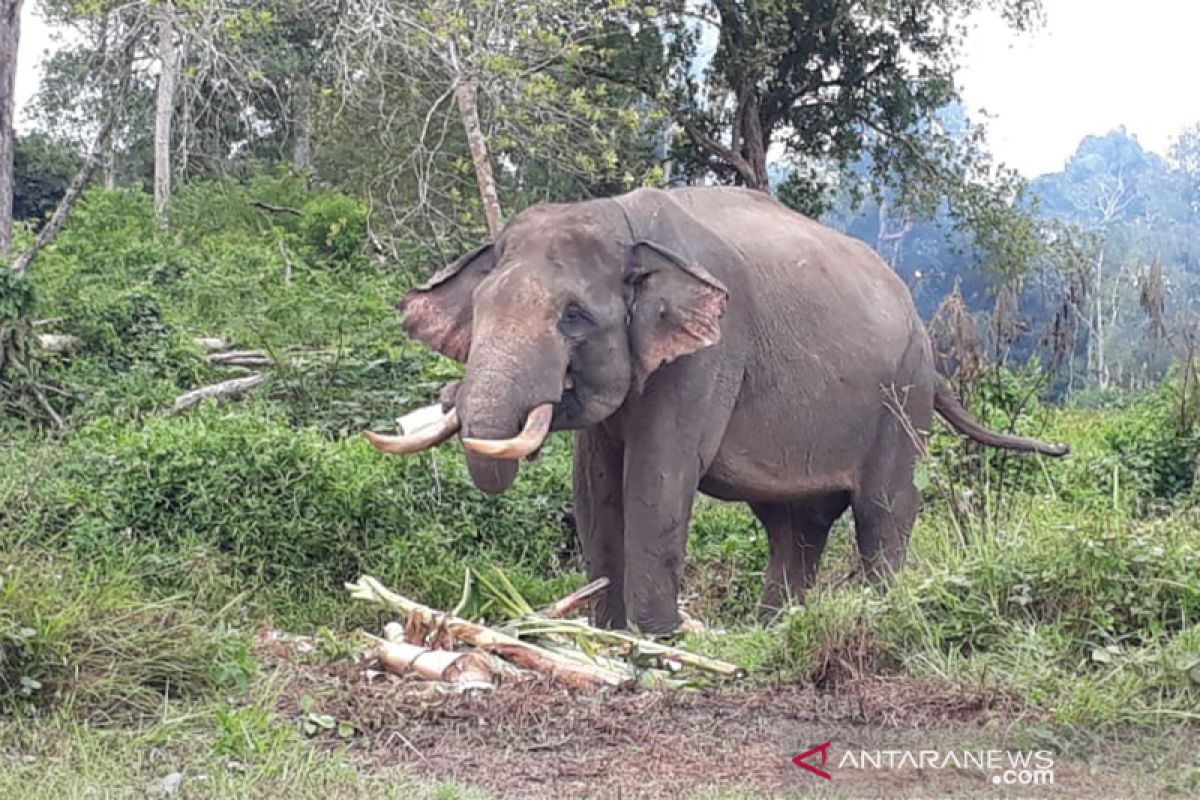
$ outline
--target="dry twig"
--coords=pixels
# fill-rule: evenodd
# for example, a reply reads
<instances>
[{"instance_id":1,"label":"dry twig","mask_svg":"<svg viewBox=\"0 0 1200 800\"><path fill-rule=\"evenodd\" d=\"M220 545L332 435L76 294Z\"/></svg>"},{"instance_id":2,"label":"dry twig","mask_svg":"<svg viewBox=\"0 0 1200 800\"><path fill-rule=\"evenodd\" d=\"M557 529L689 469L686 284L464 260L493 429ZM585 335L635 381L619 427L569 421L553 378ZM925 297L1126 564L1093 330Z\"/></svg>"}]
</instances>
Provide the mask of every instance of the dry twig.
<instances>
[{"instance_id":1,"label":"dry twig","mask_svg":"<svg viewBox=\"0 0 1200 800\"><path fill-rule=\"evenodd\" d=\"M262 375L257 373L246 377L229 380L190 391L176 398L172 407L172 413L177 413L196 405L208 398L224 400L243 396L262 384L264 379Z\"/></svg>"}]
</instances>

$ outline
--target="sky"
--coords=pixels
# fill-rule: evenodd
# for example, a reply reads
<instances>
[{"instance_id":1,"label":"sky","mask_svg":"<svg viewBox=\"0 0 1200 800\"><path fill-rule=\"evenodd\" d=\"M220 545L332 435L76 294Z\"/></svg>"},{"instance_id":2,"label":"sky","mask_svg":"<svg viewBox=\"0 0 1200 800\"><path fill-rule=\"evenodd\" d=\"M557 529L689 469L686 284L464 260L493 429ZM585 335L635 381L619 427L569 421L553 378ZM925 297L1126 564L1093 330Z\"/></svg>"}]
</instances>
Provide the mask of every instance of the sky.
<instances>
[{"instance_id":1,"label":"sky","mask_svg":"<svg viewBox=\"0 0 1200 800\"><path fill-rule=\"evenodd\" d=\"M1032 34L1015 34L991 14L981 14L966 45L960 83L969 111L987 110L990 146L997 157L1030 177L1060 169L1084 135L1102 134L1122 125L1146 148L1165 155L1173 138L1184 128L1200 121L1200 0L1043 0L1046 24ZM36 16L36 3L26 2L23 14L16 92L18 107L23 108L36 90L42 53L53 44L48 27ZM18 129L27 129L18 111Z\"/></svg>"},{"instance_id":2,"label":"sky","mask_svg":"<svg viewBox=\"0 0 1200 800\"><path fill-rule=\"evenodd\" d=\"M1105 133L1123 124L1145 148L1165 155L1173 138L1184 128L1200 121L1200 40L1200 0L1045 0L1046 25L1033 34L1015 35L996 17L983 18L969 39L960 80L968 110L985 109L993 116L988 125L992 152L1030 177L1059 169L1084 135Z\"/></svg>"}]
</instances>

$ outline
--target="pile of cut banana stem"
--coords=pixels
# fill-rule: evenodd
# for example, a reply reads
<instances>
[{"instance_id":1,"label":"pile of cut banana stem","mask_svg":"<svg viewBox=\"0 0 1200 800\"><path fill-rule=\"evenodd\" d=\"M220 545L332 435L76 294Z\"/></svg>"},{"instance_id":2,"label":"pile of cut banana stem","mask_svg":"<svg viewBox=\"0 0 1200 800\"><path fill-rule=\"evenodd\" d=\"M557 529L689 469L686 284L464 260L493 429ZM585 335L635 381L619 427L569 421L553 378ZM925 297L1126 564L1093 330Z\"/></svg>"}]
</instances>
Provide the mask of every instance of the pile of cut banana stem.
<instances>
[{"instance_id":1,"label":"pile of cut banana stem","mask_svg":"<svg viewBox=\"0 0 1200 800\"><path fill-rule=\"evenodd\" d=\"M353 598L374 603L403 615L405 622L386 625L384 638L367 635L376 646L376 654L384 668L398 674L415 674L423 678L456 684L462 688L487 688L503 670L480 654L492 655L523 669L539 673L576 690L591 690L627 687L636 682L641 663L653 662L670 674L686 668L720 678L745 677L742 667L622 632L595 628L584 620L563 618L596 598L609 587L607 578L594 581L544 609L507 621L500 630L430 607L389 590L371 575L345 585ZM475 647L480 653L462 652L437 646L438 638ZM604 657L595 652L601 649L615 650L619 657Z\"/></svg>"}]
</instances>

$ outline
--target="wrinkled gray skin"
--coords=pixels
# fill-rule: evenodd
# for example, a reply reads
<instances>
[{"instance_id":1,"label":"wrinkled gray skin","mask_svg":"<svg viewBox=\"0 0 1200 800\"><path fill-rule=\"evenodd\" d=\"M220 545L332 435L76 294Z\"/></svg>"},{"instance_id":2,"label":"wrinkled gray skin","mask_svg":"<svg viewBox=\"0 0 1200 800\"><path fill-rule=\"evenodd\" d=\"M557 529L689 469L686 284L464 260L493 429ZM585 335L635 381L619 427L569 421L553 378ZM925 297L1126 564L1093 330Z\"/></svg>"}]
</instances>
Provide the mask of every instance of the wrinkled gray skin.
<instances>
[{"instance_id":1,"label":"wrinkled gray skin","mask_svg":"<svg viewBox=\"0 0 1200 800\"><path fill-rule=\"evenodd\" d=\"M935 375L929 340L902 280L866 246L792 212L762 193L730 188L688 188L671 191L641 190L616 198L529 208L510 223L495 244L466 255L405 298L405 329L444 354L467 363L463 380L442 399L459 410L463 437L504 438L516 435L533 407L555 402L553 429L575 431L574 491L577 525L590 577L609 577L613 587L596 612L598 623L661 633L680 623L677 605L690 514L696 490L718 498L747 502L767 530L770 554L762 606L769 614L812 584L831 524L850 507L863 569L871 578L885 578L902 566L919 499L912 478L919 437L928 429L935 409L960 431L989 445L1061 455L1067 447L985 431L966 413ZM479 489L497 494L511 486L519 465L467 451L470 474Z\"/></svg>"}]
</instances>

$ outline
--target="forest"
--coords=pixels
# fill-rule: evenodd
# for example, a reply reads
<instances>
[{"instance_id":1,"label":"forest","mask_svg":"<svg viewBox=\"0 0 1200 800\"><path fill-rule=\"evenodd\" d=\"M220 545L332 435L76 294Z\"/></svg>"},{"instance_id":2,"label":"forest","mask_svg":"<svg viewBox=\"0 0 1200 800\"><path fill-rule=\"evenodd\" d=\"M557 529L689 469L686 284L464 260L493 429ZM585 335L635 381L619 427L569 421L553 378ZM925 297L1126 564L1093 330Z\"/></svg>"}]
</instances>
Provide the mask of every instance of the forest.
<instances>
[{"instance_id":1,"label":"forest","mask_svg":"<svg viewBox=\"0 0 1200 800\"><path fill-rule=\"evenodd\" d=\"M17 121L13 95L22 0L5 0L0 46L0 322L0 797L89 797L702 798L955 796L1186 797L1200 793L1200 372L1200 116L1158 155L1123 128L1087 135L1059 171L1028 179L992 156L985 121L967 109L957 80L969 19L996 14L1021 35L1036 35L1047 11L1038 0L774 0L562 0L551 5L523 0L37 0L35 10L58 35L32 101ZM361 436L437 399L464 368L406 334L400 298L532 206L700 184L755 189L870 246L909 286L941 370L971 413L993 429L1071 444L1061 460L983 448L935 422L914 473L922 504L903 569L884 592L861 579L850 517L836 521L815 587L769 621L757 612L770 552L762 527L746 506L698 496L692 512L680 603L703 626L662 640L745 671L739 680L664 681L639 671L639 687L590 698L546 680L482 693L435 691L375 669L369 638L393 618L345 588L364 574L411 599L500 624L552 603L587 582L572 493L572 436L556 432L503 495L478 491L457 442L402 459L382 456ZM1002 749L1053 754L1054 786L1000 788L971 770L838 770L841 753L858 746L918 750ZM822 786L788 760L822 741L832 741L832 782Z\"/></svg>"}]
</instances>

